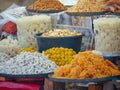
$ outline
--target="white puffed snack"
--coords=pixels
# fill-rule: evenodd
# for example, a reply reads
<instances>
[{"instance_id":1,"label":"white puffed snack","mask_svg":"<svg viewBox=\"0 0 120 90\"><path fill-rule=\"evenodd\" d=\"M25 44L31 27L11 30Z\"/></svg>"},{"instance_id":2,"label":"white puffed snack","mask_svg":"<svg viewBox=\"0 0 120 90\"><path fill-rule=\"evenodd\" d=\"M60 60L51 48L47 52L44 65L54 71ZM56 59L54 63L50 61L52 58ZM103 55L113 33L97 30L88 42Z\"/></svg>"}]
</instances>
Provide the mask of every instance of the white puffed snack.
<instances>
[{"instance_id":1,"label":"white puffed snack","mask_svg":"<svg viewBox=\"0 0 120 90\"><path fill-rule=\"evenodd\" d=\"M1 53L0 51L0 63L4 61L8 61L10 58L11 57L7 54L5 53Z\"/></svg>"},{"instance_id":2,"label":"white puffed snack","mask_svg":"<svg viewBox=\"0 0 120 90\"><path fill-rule=\"evenodd\" d=\"M19 44L17 40L14 40L8 37L7 39L2 39L4 40L0 41L0 51L1 53L5 53L11 56L14 56L19 53L20 48Z\"/></svg>"},{"instance_id":3,"label":"white puffed snack","mask_svg":"<svg viewBox=\"0 0 120 90\"><path fill-rule=\"evenodd\" d=\"M96 39L95 42L95 50L102 52L110 52L114 54L116 54L120 53L120 18L100 18L95 20L94 19L94 23L95 39Z\"/></svg>"},{"instance_id":4,"label":"white puffed snack","mask_svg":"<svg viewBox=\"0 0 120 90\"><path fill-rule=\"evenodd\" d=\"M47 57L42 54L37 52L33 53L29 52L21 52L20 55L18 55L14 57L7 61L0 64L1 65L0 68L1 71L0 72L8 74L16 74L14 75L22 74L20 75L25 74L40 74L54 72L54 71L57 67L57 65L53 62L49 60L48 59Z\"/></svg>"},{"instance_id":5,"label":"white puffed snack","mask_svg":"<svg viewBox=\"0 0 120 90\"><path fill-rule=\"evenodd\" d=\"M34 34L43 33L52 29L51 24L51 17L46 15L38 15L40 16L34 15L36 16L29 16L20 18L17 22L17 27L18 31L17 32L19 42L22 48L23 46L23 48L33 46L35 48L37 48L37 43L34 37L36 35Z\"/></svg>"}]
</instances>

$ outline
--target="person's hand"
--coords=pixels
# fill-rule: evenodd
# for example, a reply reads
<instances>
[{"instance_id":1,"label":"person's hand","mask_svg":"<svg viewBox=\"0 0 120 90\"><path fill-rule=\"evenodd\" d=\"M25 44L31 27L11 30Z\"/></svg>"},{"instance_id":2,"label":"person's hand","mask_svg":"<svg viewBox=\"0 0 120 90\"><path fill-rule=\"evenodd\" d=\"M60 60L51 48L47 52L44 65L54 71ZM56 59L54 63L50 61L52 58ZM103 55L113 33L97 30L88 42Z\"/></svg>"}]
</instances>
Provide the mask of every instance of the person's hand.
<instances>
[{"instance_id":1,"label":"person's hand","mask_svg":"<svg viewBox=\"0 0 120 90\"><path fill-rule=\"evenodd\" d=\"M106 4L102 6L103 9L107 11L112 11L113 12L117 10L120 10L120 0L105 0Z\"/></svg>"},{"instance_id":2,"label":"person's hand","mask_svg":"<svg viewBox=\"0 0 120 90\"><path fill-rule=\"evenodd\" d=\"M0 77L0 81L5 81L5 78L4 77Z\"/></svg>"}]
</instances>

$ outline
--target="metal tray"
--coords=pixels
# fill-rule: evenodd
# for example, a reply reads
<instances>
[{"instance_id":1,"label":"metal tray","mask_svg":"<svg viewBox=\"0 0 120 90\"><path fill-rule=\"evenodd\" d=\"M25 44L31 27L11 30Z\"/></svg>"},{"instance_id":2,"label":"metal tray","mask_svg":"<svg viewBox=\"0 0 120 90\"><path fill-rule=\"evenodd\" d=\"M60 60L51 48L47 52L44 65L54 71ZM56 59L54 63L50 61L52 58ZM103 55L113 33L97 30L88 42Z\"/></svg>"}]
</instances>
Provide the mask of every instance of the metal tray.
<instances>
[{"instance_id":1,"label":"metal tray","mask_svg":"<svg viewBox=\"0 0 120 90\"><path fill-rule=\"evenodd\" d=\"M119 76L114 76L102 78L88 79L74 79L60 78L53 78L52 75L54 74L49 74L48 77L50 80L57 82L70 83L89 83L93 82L94 83L98 83L108 81L113 81L111 80L115 78Z\"/></svg>"},{"instance_id":2,"label":"metal tray","mask_svg":"<svg viewBox=\"0 0 120 90\"><path fill-rule=\"evenodd\" d=\"M120 76L118 77L117 77L113 79L112 78L112 82L116 85L120 85L120 82L117 82L117 80L120 80Z\"/></svg>"},{"instance_id":3,"label":"metal tray","mask_svg":"<svg viewBox=\"0 0 120 90\"><path fill-rule=\"evenodd\" d=\"M38 74L30 74L26 75L28 74L24 75L26 74L20 75L10 74L6 74L0 73L0 77L11 78L47 78L49 76L47 75L52 73L51 71L51 73Z\"/></svg>"},{"instance_id":4,"label":"metal tray","mask_svg":"<svg viewBox=\"0 0 120 90\"><path fill-rule=\"evenodd\" d=\"M114 12L114 14L120 16L120 12Z\"/></svg>"},{"instance_id":5,"label":"metal tray","mask_svg":"<svg viewBox=\"0 0 120 90\"><path fill-rule=\"evenodd\" d=\"M50 10L52 11L45 10L41 10L39 11L35 10L31 10L26 8L26 9L28 12L37 13L57 13L63 11L65 10Z\"/></svg>"},{"instance_id":6,"label":"metal tray","mask_svg":"<svg viewBox=\"0 0 120 90\"><path fill-rule=\"evenodd\" d=\"M118 12L108 12L104 11L106 12L80 12L82 13L78 12L65 12L69 15L80 16L90 16L103 15L118 15L119 17L120 13Z\"/></svg>"}]
</instances>

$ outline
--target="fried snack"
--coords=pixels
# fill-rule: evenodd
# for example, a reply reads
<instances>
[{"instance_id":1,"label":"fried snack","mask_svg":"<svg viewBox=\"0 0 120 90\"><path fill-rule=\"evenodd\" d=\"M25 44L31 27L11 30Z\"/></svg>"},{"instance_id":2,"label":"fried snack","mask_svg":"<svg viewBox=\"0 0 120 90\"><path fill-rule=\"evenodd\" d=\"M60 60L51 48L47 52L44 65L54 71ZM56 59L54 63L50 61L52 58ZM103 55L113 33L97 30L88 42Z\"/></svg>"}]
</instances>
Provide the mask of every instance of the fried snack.
<instances>
[{"instance_id":1,"label":"fried snack","mask_svg":"<svg viewBox=\"0 0 120 90\"><path fill-rule=\"evenodd\" d=\"M80 0L77 4L67 10L67 12L98 12L105 11L101 8L102 7L100 6L105 4L105 1L101 0L98 1L94 0Z\"/></svg>"},{"instance_id":2,"label":"fried snack","mask_svg":"<svg viewBox=\"0 0 120 90\"><path fill-rule=\"evenodd\" d=\"M29 10L42 11L49 11L54 10L52 11L59 10L66 10L67 8L61 3L57 0L37 0L37 1L33 3L33 4L28 7Z\"/></svg>"},{"instance_id":3,"label":"fried snack","mask_svg":"<svg viewBox=\"0 0 120 90\"><path fill-rule=\"evenodd\" d=\"M79 79L94 78L102 78L111 76L115 76L120 75L120 71L118 70L117 66L116 66L111 62L107 60L106 60L101 56L94 53L90 51L86 51L84 52L80 52L76 55L75 55L73 60L72 61L69 65L62 66L58 68L55 72L53 76L55 78L66 78Z\"/></svg>"}]
</instances>

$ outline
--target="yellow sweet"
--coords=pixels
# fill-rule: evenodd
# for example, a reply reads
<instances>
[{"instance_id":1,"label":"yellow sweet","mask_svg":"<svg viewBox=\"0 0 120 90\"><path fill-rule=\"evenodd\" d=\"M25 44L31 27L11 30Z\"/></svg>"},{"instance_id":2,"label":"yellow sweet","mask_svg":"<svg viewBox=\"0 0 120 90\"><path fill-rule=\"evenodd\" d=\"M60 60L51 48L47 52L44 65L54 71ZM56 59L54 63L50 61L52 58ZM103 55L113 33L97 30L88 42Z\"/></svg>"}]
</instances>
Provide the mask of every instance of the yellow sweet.
<instances>
[{"instance_id":1,"label":"yellow sweet","mask_svg":"<svg viewBox=\"0 0 120 90\"><path fill-rule=\"evenodd\" d=\"M38 51L33 48L35 47L30 47L26 48L23 48L19 51L22 52L36 52Z\"/></svg>"},{"instance_id":2,"label":"yellow sweet","mask_svg":"<svg viewBox=\"0 0 120 90\"><path fill-rule=\"evenodd\" d=\"M73 56L77 53L72 49L70 49L61 47L59 48L52 48L45 51L44 54L48 56L49 59L53 61L59 66L66 65L64 64L69 64L73 58Z\"/></svg>"}]
</instances>

